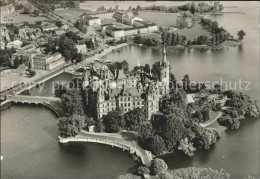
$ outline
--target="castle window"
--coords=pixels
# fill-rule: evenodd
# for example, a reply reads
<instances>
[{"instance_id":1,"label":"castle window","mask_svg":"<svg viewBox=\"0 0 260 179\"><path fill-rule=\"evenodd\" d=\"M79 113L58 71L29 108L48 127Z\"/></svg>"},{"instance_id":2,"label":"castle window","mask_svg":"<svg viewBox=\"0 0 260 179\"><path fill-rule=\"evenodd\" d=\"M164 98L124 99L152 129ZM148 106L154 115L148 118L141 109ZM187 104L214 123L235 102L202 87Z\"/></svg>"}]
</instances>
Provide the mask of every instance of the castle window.
<instances>
[{"instance_id":1,"label":"castle window","mask_svg":"<svg viewBox=\"0 0 260 179\"><path fill-rule=\"evenodd\" d=\"M130 107L130 103L128 103L129 108Z\"/></svg>"}]
</instances>

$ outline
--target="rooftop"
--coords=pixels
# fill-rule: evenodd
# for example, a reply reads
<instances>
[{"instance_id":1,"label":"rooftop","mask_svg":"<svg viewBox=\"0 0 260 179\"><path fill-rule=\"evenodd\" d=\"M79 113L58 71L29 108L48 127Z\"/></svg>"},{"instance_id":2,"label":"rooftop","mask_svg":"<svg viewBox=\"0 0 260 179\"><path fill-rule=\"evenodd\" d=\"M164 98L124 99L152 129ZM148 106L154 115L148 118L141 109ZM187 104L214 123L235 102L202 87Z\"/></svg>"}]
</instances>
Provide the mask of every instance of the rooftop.
<instances>
[{"instance_id":1,"label":"rooftop","mask_svg":"<svg viewBox=\"0 0 260 179\"><path fill-rule=\"evenodd\" d=\"M106 24L101 25L101 27L112 26L116 24L110 23Z\"/></svg>"},{"instance_id":2,"label":"rooftop","mask_svg":"<svg viewBox=\"0 0 260 179\"><path fill-rule=\"evenodd\" d=\"M101 19L99 17L87 16L83 17L86 18L88 20Z\"/></svg>"}]
</instances>

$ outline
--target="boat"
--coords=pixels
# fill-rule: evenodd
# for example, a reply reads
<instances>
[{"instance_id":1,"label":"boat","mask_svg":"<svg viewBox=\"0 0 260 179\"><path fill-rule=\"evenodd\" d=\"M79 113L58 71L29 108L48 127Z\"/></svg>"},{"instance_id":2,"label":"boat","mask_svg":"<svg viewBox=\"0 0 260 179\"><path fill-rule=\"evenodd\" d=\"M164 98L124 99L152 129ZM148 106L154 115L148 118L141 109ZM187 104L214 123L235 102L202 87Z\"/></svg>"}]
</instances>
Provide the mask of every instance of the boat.
<instances>
[{"instance_id":1,"label":"boat","mask_svg":"<svg viewBox=\"0 0 260 179\"><path fill-rule=\"evenodd\" d=\"M3 158L5 157L1 156L1 160L3 160Z\"/></svg>"}]
</instances>

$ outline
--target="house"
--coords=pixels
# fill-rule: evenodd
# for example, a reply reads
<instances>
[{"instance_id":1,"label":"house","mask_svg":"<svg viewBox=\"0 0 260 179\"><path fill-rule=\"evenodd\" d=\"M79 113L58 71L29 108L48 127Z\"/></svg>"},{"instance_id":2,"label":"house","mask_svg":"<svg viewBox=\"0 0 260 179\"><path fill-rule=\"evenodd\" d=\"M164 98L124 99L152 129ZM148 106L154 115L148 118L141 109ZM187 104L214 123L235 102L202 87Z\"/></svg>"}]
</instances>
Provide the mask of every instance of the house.
<instances>
[{"instance_id":1,"label":"house","mask_svg":"<svg viewBox=\"0 0 260 179\"><path fill-rule=\"evenodd\" d=\"M19 40L15 40L15 41L8 43L7 46L8 49L14 48L17 49L21 48L21 47L23 43L23 42Z\"/></svg>"},{"instance_id":2,"label":"house","mask_svg":"<svg viewBox=\"0 0 260 179\"><path fill-rule=\"evenodd\" d=\"M101 23L101 19L99 17L87 16L83 16L83 20L86 21L87 25L91 26L96 25L100 25Z\"/></svg>"}]
</instances>

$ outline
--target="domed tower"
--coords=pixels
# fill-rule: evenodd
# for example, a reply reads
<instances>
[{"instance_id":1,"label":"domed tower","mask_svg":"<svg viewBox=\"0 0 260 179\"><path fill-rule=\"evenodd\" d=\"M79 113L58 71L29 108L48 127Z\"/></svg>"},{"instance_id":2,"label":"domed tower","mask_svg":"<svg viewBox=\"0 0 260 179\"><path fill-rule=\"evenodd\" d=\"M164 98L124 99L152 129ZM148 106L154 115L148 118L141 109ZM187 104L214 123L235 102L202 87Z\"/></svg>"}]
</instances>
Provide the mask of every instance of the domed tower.
<instances>
[{"instance_id":1,"label":"domed tower","mask_svg":"<svg viewBox=\"0 0 260 179\"><path fill-rule=\"evenodd\" d=\"M169 62L166 57L166 50L164 45L163 54L163 58L161 62L160 63L160 82L162 82L162 87L163 92L162 92L163 94L168 93L169 89L169 79L170 67Z\"/></svg>"}]
</instances>

